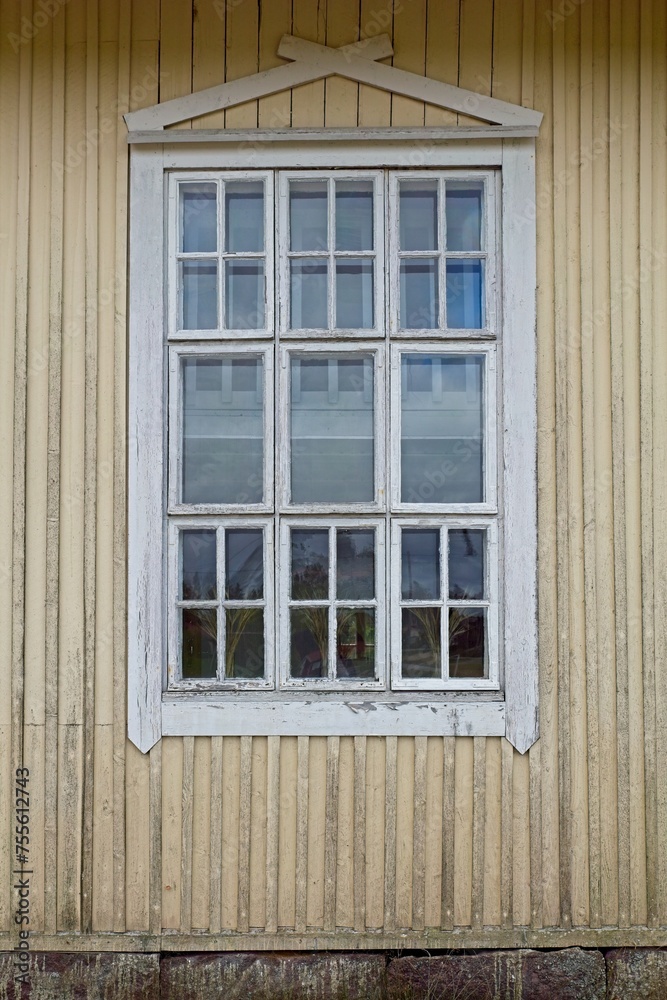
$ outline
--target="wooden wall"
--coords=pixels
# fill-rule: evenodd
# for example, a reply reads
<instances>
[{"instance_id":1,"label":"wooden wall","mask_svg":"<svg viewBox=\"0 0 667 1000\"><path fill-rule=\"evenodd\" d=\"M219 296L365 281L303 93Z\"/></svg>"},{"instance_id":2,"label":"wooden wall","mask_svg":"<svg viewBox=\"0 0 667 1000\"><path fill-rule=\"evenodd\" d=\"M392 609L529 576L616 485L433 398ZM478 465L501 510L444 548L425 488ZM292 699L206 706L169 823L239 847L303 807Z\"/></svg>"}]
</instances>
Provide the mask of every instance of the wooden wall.
<instances>
[{"instance_id":1,"label":"wooden wall","mask_svg":"<svg viewBox=\"0 0 667 1000\"><path fill-rule=\"evenodd\" d=\"M23 761L30 772L33 945L66 949L438 946L667 943L667 336L666 7L662 0L392 0L303 0L133 0L0 0L0 758L0 945L12 946L12 770ZM126 132L118 114L275 65L278 40L285 31L336 46L384 29L393 34L396 65L545 112L538 148L539 528L541 740L522 758L503 739L459 738L170 738L143 757L125 738ZM335 78L209 117L205 127L451 124L456 116Z\"/></svg>"}]
</instances>

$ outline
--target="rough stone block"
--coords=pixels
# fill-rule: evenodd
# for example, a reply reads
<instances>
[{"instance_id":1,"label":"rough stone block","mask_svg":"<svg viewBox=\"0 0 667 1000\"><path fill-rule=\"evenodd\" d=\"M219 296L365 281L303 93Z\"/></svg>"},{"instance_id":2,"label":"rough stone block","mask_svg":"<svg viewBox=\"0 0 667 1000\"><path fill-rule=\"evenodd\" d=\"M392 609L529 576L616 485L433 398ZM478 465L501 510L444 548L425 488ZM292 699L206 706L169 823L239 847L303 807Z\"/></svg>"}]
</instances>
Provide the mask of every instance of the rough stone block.
<instances>
[{"instance_id":1,"label":"rough stone block","mask_svg":"<svg viewBox=\"0 0 667 1000\"><path fill-rule=\"evenodd\" d=\"M667 996L667 950L646 948L636 949L625 948L610 951L606 953L608 984L608 1000L664 1000Z\"/></svg>"},{"instance_id":2,"label":"rough stone block","mask_svg":"<svg viewBox=\"0 0 667 1000\"><path fill-rule=\"evenodd\" d=\"M30 952L27 959L30 968L25 974L28 982L18 982L15 975L22 973L16 964L16 953L4 952L0 954L0 997L4 1000L159 1000L159 955L148 955L121 953L48 953Z\"/></svg>"},{"instance_id":3,"label":"rough stone block","mask_svg":"<svg viewBox=\"0 0 667 1000\"><path fill-rule=\"evenodd\" d=\"M271 954L226 953L163 956L161 971L161 1000L279 1000L384 1000L386 963L384 956L352 953L310 954Z\"/></svg>"},{"instance_id":4,"label":"rough stone block","mask_svg":"<svg viewBox=\"0 0 667 1000\"><path fill-rule=\"evenodd\" d=\"M554 952L542 952L526 950L462 953L430 958L399 958L390 963L388 971L388 1000L505 1000L509 997L516 1000L605 1000L606 974L603 956L598 952L573 948Z\"/></svg>"}]
</instances>

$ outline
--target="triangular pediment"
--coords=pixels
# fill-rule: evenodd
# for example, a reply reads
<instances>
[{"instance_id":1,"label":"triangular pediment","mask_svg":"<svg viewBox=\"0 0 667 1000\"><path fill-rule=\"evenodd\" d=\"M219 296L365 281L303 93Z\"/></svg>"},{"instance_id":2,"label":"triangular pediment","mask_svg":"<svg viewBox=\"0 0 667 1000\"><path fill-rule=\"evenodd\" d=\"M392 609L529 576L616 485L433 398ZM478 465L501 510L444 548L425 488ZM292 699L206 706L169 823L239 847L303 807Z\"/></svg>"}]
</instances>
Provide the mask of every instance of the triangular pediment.
<instances>
[{"instance_id":1,"label":"triangular pediment","mask_svg":"<svg viewBox=\"0 0 667 1000\"><path fill-rule=\"evenodd\" d=\"M126 114L124 119L130 131L160 131L172 125L277 93L321 79L337 76L462 114L496 126L520 127L537 130L543 117L540 112L503 101L378 62L394 53L389 35L381 35L336 49L285 34L278 48L278 55L290 62L265 71Z\"/></svg>"}]
</instances>

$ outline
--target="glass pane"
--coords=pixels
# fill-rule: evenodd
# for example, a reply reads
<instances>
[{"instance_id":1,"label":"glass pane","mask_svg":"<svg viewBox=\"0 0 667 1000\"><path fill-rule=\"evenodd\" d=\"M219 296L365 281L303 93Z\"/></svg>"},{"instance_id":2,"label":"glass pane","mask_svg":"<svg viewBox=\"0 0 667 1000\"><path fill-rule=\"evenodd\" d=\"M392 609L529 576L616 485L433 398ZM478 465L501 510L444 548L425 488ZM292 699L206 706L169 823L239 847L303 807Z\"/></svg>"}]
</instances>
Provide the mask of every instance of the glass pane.
<instances>
[{"instance_id":1,"label":"glass pane","mask_svg":"<svg viewBox=\"0 0 667 1000\"><path fill-rule=\"evenodd\" d=\"M480 356L430 355L403 355L402 360L401 500L408 503L445 503L482 502L484 498L483 467L483 409L482 378L484 359Z\"/></svg>"},{"instance_id":2,"label":"glass pane","mask_svg":"<svg viewBox=\"0 0 667 1000\"><path fill-rule=\"evenodd\" d=\"M373 293L373 262L369 260L340 259L336 260L336 327L340 329L369 329L374 326Z\"/></svg>"},{"instance_id":3,"label":"glass pane","mask_svg":"<svg viewBox=\"0 0 667 1000\"><path fill-rule=\"evenodd\" d=\"M260 503L263 497L263 431L262 360L258 358L186 358L183 362L183 503Z\"/></svg>"},{"instance_id":4,"label":"glass pane","mask_svg":"<svg viewBox=\"0 0 667 1000\"><path fill-rule=\"evenodd\" d=\"M448 532L449 554L449 599L468 600L481 600L485 597L484 588L485 538L486 532L482 529L453 529Z\"/></svg>"},{"instance_id":5,"label":"glass pane","mask_svg":"<svg viewBox=\"0 0 667 1000\"><path fill-rule=\"evenodd\" d=\"M217 228L216 183L180 185L181 213L182 253L217 252Z\"/></svg>"},{"instance_id":6,"label":"glass pane","mask_svg":"<svg viewBox=\"0 0 667 1000\"><path fill-rule=\"evenodd\" d=\"M320 329L328 327L328 265L326 261L315 259L311 260L291 260L291 329Z\"/></svg>"},{"instance_id":7,"label":"glass pane","mask_svg":"<svg viewBox=\"0 0 667 1000\"><path fill-rule=\"evenodd\" d=\"M407 679L412 678L441 678L441 643L440 634L441 608L420 608L402 609L402 676Z\"/></svg>"},{"instance_id":8,"label":"glass pane","mask_svg":"<svg viewBox=\"0 0 667 1000\"><path fill-rule=\"evenodd\" d=\"M336 678L351 677L365 679L375 679L375 613L373 609L359 609L337 608L337 619Z\"/></svg>"},{"instance_id":9,"label":"glass pane","mask_svg":"<svg viewBox=\"0 0 667 1000\"><path fill-rule=\"evenodd\" d=\"M227 608L226 615L225 677L239 679L255 679L264 677L264 613L262 608Z\"/></svg>"},{"instance_id":10,"label":"glass pane","mask_svg":"<svg viewBox=\"0 0 667 1000\"><path fill-rule=\"evenodd\" d=\"M217 671L217 612L215 608L183 608L182 613L182 678L215 678Z\"/></svg>"},{"instance_id":11,"label":"glass pane","mask_svg":"<svg viewBox=\"0 0 667 1000\"><path fill-rule=\"evenodd\" d=\"M336 251L364 251L373 249L373 181L338 181L335 188L336 194L335 202L336 218Z\"/></svg>"},{"instance_id":12,"label":"glass pane","mask_svg":"<svg viewBox=\"0 0 667 1000\"><path fill-rule=\"evenodd\" d=\"M314 608L292 608L290 614L291 632L290 649L291 667L290 672L292 677L311 678L328 677L328 610L325 606Z\"/></svg>"},{"instance_id":13,"label":"glass pane","mask_svg":"<svg viewBox=\"0 0 667 1000\"><path fill-rule=\"evenodd\" d=\"M190 261L181 263L182 293L182 305L183 329L202 330L217 329L218 325L217 288L217 264L213 262L198 262Z\"/></svg>"},{"instance_id":14,"label":"glass pane","mask_svg":"<svg viewBox=\"0 0 667 1000\"><path fill-rule=\"evenodd\" d=\"M428 258L402 260L400 266L400 324L402 329L432 329L438 327L439 304L438 297L438 281L437 260Z\"/></svg>"},{"instance_id":15,"label":"glass pane","mask_svg":"<svg viewBox=\"0 0 667 1000\"><path fill-rule=\"evenodd\" d=\"M264 182L258 182L237 182L227 183L225 189L225 250L232 253L241 252L262 252L264 248Z\"/></svg>"},{"instance_id":16,"label":"glass pane","mask_svg":"<svg viewBox=\"0 0 667 1000\"><path fill-rule=\"evenodd\" d=\"M265 323L264 308L264 262L256 260L226 260L225 265L226 298L225 311L225 324L228 329L262 329Z\"/></svg>"},{"instance_id":17,"label":"glass pane","mask_svg":"<svg viewBox=\"0 0 667 1000\"><path fill-rule=\"evenodd\" d=\"M225 597L229 600L255 600L263 598L263 534L261 530L247 529L230 529L225 532Z\"/></svg>"},{"instance_id":18,"label":"glass pane","mask_svg":"<svg viewBox=\"0 0 667 1000\"><path fill-rule=\"evenodd\" d=\"M437 225L438 209L438 199L437 182L405 182L400 185L399 227L400 251L429 251L438 249Z\"/></svg>"},{"instance_id":19,"label":"glass pane","mask_svg":"<svg viewBox=\"0 0 667 1000\"><path fill-rule=\"evenodd\" d=\"M470 184L463 182L449 182L446 186L447 249L457 251L476 251L481 249L481 228L483 187L482 183Z\"/></svg>"},{"instance_id":20,"label":"glass pane","mask_svg":"<svg viewBox=\"0 0 667 1000\"><path fill-rule=\"evenodd\" d=\"M457 260L447 259L446 266L447 327L453 329L481 329L483 325L483 294L483 264L481 260Z\"/></svg>"},{"instance_id":21,"label":"glass pane","mask_svg":"<svg viewBox=\"0 0 667 1000\"><path fill-rule=\"evenodd\" d=\"M372 359L366 358L339 360L333 357L322 357L305 362L292 358L291 473L291 500L295 503L318 502L371 502L374 498L374 453L373 376Z\"/></svg>"},{"instance_id":22,"label":"glass pane","mask_svg":"<svg viewBox=\"0 0 667 1000\"><path fill-rule=\"evenodd\" d=\"M339 600L372 600L375 595L375 532L371 530L354 530L338 529L336 535L337 563L337 591L336 595Z\"/></svg>"},{"instance_id":23,"label":"glass pane","mask_svg":"<svg viewBox=\"0 0 667 1000\"><path fill-rule=\"evenodd\" d=\"M213 600L217 597L216 574L216 533L212 530L188 530L180 532L181 546L182 579L180 595L182 600Z\"/></svg>"},{"instance_id":24,"label":"glass pane","mask_svg":"<svg viewBox=\"0 0 667 1000\"><path fill-rule=\"evenodd\" d=\"M295 252L312 251L326 251L328 247L327 194L327 181L321 182L291 182L290 187L290 249Z\"/></svg>"},{"instance_id":25,"label":"glass pane","mask_svg":"<svg viewBox=\"0 0 667 1000\"><path fill-rule=\"evenodd\" d=\"M449 673L451 677L466 678L481 678L486 676L486 645L485 608L449 608Z\"/></svg>"},{"instance_id":26,"label":"glass pane","mask_svg":"<svg viewBox=\"0 0 667 1000\"><path fill-rule=\"evenodd\" d=\"M304 530L294 529L291 533L291 597L295 600L326 600L329 596L329 530Z\"/></svg>"},{"instance_id":27,"label":"glass pane","mask_svg":"<svg viewBox=\"0 0 667 1000\"><path fill-rule=\"evenodd\" d=\"M441 596L440 573L440 531L436 529L403 529L401 533L402 547L402 599L407 600L439 600Z\"/></svg>"}]
</instances>

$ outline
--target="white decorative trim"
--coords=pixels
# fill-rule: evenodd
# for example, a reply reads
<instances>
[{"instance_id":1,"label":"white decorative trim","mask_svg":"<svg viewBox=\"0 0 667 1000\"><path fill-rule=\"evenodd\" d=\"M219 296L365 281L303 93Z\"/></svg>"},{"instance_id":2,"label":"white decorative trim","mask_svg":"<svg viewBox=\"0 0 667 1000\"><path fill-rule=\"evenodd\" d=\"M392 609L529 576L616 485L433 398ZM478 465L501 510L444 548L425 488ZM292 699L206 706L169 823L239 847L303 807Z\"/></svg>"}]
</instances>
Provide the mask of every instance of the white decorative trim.
<instances>
[{"instance_id":1,"label":"white decorative trim","mask_svg":"<svg viewBox=\"0 0 667 1000\"><path fill-rule=\"evenodd\" d=\"M407 701L366 700L352 693L344 699L314 693L310 699L301 692L289 701L257 701L249 694L234 694L223 700L203 696L197 700L165 696L162 705L162 730L164 736L207 735L301 735L428 736L458 735L505 736L505 704L499 701L467 701L441 700L437 696Z\"/></svg>"},{"instance_id":2,"label":"white decorative trim","mask_svg":"<svg viewBox=\"0 0 667 1000\"><path fill-rule=\"evenodd\" d=\"M307 83L335 75L503 126L538 127L543 117L541 113L383 64L375 61L394 54L388 35L378 36L336 49L285 34L278 47L278 55L293 62L202 91L126 114L124 119L130 131L161 130L167 126L241 104Z\"/></svg>"},{"instance_id":3,"label":"white decorative trim","mask_svg":"<svg viewBox=\"0 0 667 1000\"><path fill-rule=\"evenodd\" d=\"M141 130L128 132L127 144L180 144L243 143L247 146L264 143L329 143L380 141L385 142L410 140L418 142L458 142L462 140L491 140L495 142L504 138L536 137L539 133L538 126L518 126L481 125L477 126L405 127L373 127L333 128L325 132L320 128L288 128L241 130L229 129L210 130L200 129Z\"/></svg>"}]
</instances>

